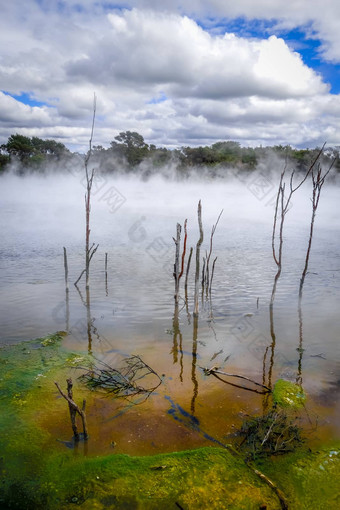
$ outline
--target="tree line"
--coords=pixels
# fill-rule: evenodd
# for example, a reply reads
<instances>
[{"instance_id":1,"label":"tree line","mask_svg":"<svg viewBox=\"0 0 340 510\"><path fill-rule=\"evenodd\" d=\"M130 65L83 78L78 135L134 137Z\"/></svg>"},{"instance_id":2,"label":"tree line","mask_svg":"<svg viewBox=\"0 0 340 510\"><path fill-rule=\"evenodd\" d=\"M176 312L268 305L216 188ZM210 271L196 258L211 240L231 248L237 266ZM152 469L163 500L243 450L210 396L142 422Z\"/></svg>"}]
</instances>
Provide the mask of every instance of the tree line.
<instances>
[{"instance_id":1,"label":"tree line","mask_svg":"<svg viewBox=\"0 0 340 510\"><path fill-rule=\"evenodd\" d=\"M172 164L176 171L183 174L193 168L208 168L213 174L214 169L234 168L249 171L257 167L259 163L266 161L274 154L292 164L298 170L306 170L318 149L295 149L288 145L277 145L270 147L241 147L240 143L235 141L220 141L208 146L193 147L185 146L178 149L169 149L146 143L142 135L136 132L125 131L116 136L107 149L100 145L93 146L91 158L92 164L102 173L129 172L141 173L145 176L149 173L155 173L167 165ZM50 139L44 139L16 134L12 134L6 143L0 146L0 171L4 172L14 166L18 173L33 172L44 172L53 165L58 169L77 163L86 156L69 150L64 144ZM328 148L322 156L326 163L339 154L339 148ZM335 166L340 171L340 163Z\"/></svg>"}]
</instances>

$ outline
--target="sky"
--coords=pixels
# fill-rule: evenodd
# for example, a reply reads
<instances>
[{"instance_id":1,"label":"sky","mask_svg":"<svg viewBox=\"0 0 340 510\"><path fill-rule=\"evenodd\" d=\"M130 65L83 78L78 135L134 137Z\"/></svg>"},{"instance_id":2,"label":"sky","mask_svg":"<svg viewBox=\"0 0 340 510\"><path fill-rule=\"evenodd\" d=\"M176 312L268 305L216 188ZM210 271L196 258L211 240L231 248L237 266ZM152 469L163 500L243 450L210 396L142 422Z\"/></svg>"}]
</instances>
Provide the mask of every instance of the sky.
<instances>
[{"instance_id":1,"label":"sky","mask_svg":"<svg viewBox=\"0 0 340 510\"><path fill-rule=\"evenodd\" d=\"M340 146L340 2L336 0L184 0L127 0L122 3L96 0L24 0L0 0L0 144L5 143L10 135L15 133L58 140L72 150L83 152L88 148L93 110L93 95L97 97L96 123L93 144L107 147L121 131L138 131L148 143L169 148L209 145L221 140L234 140L245 146L289 145L299 148L313 148L326 142L328 146Z\"/></svg>"}]
</instances>

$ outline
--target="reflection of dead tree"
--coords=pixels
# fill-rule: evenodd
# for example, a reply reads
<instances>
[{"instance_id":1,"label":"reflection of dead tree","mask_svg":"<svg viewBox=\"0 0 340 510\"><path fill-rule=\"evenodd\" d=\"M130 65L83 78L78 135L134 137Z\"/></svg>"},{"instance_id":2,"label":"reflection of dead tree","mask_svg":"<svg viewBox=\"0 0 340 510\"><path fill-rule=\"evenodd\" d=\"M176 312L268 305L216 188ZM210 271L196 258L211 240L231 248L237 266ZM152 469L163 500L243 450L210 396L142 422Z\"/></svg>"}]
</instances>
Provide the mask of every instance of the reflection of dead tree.
<instances>
[{"instance_id":1,"label":"reflection of dead tree","mask_svg":"<svg viewBox=\"0 0 340 510\"><path fill-rule=\"evenodd\" d=\"M199 296L199 287L200 265L200 249L204 238L203 233L201 205L201 201L199 201L198 206L198 220L200 236L196 246L196 264L195 279L194 302L194 316L198 316L199 310L199 302L198 304Z\"/></svg>"},{"instance_id":2,"label":"reflection of dead tree","mask_svg":"<svg viewBox=\"0 0 340 510\"><path fill-rule=\"evenodd\" d=\"M140 395L145 396L145 400L150 396L152 392L156 390L162 381L158 374L138 356L135 355L123 360L122 365L119 369L114 368L100 360L96 360L96 365L91 366L80 378L86 385L92 389L102 389L118 398L122 398L129 399L135 396ZM156 383L147 388L140 385L140 381L150 377L155 378Z\"/></svg>"},{"instance_id":3,"label":"reflection of dead tree","mask_svg":"<svg viewBox=\"0 0 340 510\"><path fill-rule=\"evenodd\" d=\"M54 382L57 388L64 399L68 402L71 421L71 423L75 441L79 441L80 437L78 431L76 421L76 415L77 413L81 416L83 428L83 437L85 441L88 437L87 426L85 410L86 406L86 400L83 400L83 404L81 410L78 406L73 400L73 389L72 391L73 385L72 380L70 377L67 381L67 395L62 391L58 383L59 382Z\"/></svg>"},{"instance_id":4,"label":"reflection of dead tree","mask_svg":"<svg viewBox=\"0 0 340 510\"><path fill-rule=\"evenodd\" d=\"M92 352L92 331L93 323L94 319L92 319L91 314L90 295L90 291L89 287L86 287L86 304L87 322L87 326L88 346L88 353L91 354Z\"/></svg>"},{"instance_id":5,"label":"reflection of dead tree","mask_svg":"<svg viewBox=\"0 0 340 510\"><path fill-rule=\"evenodd\" d=\"M200 367L203 371L206 376L212 375L218 379L222 382L226 383L236 387L261 394L271 393L271 389L266 386L255 381L245 376L234 374L224 372L220 370L216 367L211 367L210 369L206 368ZM248 381L257 386L261 387L263 390L259 390L241 385L237 385L218 376L222 375L226 377L231 377L240 379Z\"/></svg>"},{"instance_id":6,"label":"reflection of dead tree","mask_svg":"<svg viewBox=\"0 0 340 510\"><path fill-rule=\"evenodd\" d=\"M179 323L179 310L178 303L175 303L175 306L173 320L173 326L172 330L173 332L173 347L172 351L173 355L173 364L177 363L178 359L178 350L180 354L180 381L183 382L183 339Z\"/></svg>"},{"instance_id":7,"label":"reflection of dead tree","mask_svg":"<svg viewBox=\"0 0 340 510\"><path fill-rule=\"evenodd\" d=\"M97 330L94 326L93 323L95 319L91 317L91 308L90 291L89 287L86 287L86 301L84 298L78 286L79 285L74 284L77 290L81 300L82 304L85 306L86 310L87 337L88 341L88 353L91 354L92 352L92 330L98 338L99 340L99 336Z\"/></svg>"},{"instance_id":8,"label":"reflection of dead tree","mask_svg":"<svg viewBox=\"0 0 340 510\"><path fill-rule=\"evenodd\" d=\"M66 303L66 331L69 332L69 320L70 316L69 303L69 290L68 273L68 269L67 252L65 247L63 247L64 257L64 263L65 279L65 283Z\"/></svg>"},{"instance_id":9,"label":"reflection of dead tree","mask_svg":"<svg viewBox=\"0 0 340 510\"><path fill-rule=\"evenodd\" d=\"M86 276L86 287L89 288L89 281L90 263L94 255L97 250L99 245L94 243L90 247L90 222L91 200L91 193L94 175L94 169L92 169L90 173L88 167L89 162L92 152L92 144L96 111L96 97L94 94L93 114L91 134L89 142L89 149L85 158L84 167L85 165L86 186L87 190L85 196L86 224L85 258L85 269L84 269L75 283L75 285L79 282L85 272Z\"/></svg>"},{"instance_id":10,"label":"reflection of dead tree","mask_svg":"<svg viewBox=\"0 0 340 510\"><path fill-rule=\"evenodd\" d=\"M193 323L193 335L192 358L192 362L191 379L193 383L193 394L191 402L191 412L193 416L195 413L195 403L197 398L198 392L198 383L196 374L197 354L197 349L198 327L198 315L194 314Z\"/></svg>"}]
</instances>

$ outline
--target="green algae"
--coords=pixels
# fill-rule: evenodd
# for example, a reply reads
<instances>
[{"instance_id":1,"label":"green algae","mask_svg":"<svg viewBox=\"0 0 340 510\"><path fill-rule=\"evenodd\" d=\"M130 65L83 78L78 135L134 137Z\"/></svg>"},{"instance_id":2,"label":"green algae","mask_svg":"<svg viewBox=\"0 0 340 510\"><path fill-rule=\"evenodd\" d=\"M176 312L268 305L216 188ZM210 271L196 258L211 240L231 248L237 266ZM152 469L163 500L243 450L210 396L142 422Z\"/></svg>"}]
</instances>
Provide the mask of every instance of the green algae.
<instances>
[{"instance_id":1,"label":"green algae","mask_svg":"<svg viewBox=\"0 0 340 510\"><path fill-rule=\"evenodd\" d=\"M340 442L314 452L309 450L295 453L275 459L275 461L259 463L259 469L277 483L277 486L283 490L290 503L290 508L298 510L308 510L312 509L323 510L336 510L340 508Z\"/></svg>"},{"instance_id":2,"label":"green algae","mask_svg":"<svg viewBox=\"0 0 340 510\"><path fill-rule=\"evenodd\" d=\"M289 381L283 379L279 379L275 384L273 390L273 402L278 406L284 408L298 409L304 406L306 400L306 396L302 388L298 385Z\"/></svg>"},{"instance_id":3,"label":"green algae","mask_svg":"<svg viewBox=\"0 0 340 510\"><path fill-rule=\"evenodd\" d=\"M42 427L37 417L42 410L47 414L54 405L65 411L65 401L56 399L53 380L63 380L78 363L83 364L86 354L72 353L63 348L61 334L50 341L54 335L49 335L46 341L39 339L12 347L5 347L0 350L0 431L0 508L5 509L20 508L20 510L71 510L78 506L85 510L122 509L169 509L173 508L196 509L250 509L267 508L273 510L281 508L278 497L243 461L240 456L235 456L230 449L210 448L141 457L135 457L119 454L96 457L81 456L86 443L80 443L77 450L62 449L47 427ZM292 508L339 508L339 451L337 447L316 453L292 454L276 460L267 459L257 466L287 495Z\"/></svg>"},{"instance_id":4,"label":"green algae","mask_svg":"<svg viewBox=\"0 0 340 510\"><path fill-rule=\"evenodd\" d=\"M49 508L56 508L62 503L65 509L71 508L75 500L85 509L124 508L159 509L176 508L176 503L185 509L208 508L219 509L230 508L251 509L266 505L273 509L280 508L277 498L272 492L241 460L236 458L227 450L215 448L201 448L203 449L144 457L132 457L125 455L115 455L72 462L61 471L58 471L58 478L55 482L58 493L52 494L49 503ZM56 501L57 494L60 499Z\"/></svg>"}]
</instances>

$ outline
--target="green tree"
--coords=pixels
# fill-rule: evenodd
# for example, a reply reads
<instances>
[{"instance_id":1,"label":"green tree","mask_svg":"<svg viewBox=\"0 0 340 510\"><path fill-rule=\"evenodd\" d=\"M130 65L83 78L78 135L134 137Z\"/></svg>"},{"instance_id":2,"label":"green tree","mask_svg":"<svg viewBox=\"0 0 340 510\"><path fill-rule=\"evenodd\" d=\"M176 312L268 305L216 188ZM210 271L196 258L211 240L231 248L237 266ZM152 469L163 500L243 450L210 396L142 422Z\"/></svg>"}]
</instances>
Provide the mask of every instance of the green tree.
<instances>
[{"instance_id":1,"label":"green tree","mask_svg":"<svg viewBox=\"0 0 340 510\"><path fill-rule=\"evenodd\" d=\"M26 136L18 134L9 136L7 143L1 146L2 151L5 151L9 158L14 158L20 161L24 165L28 165L37 168L41 168L43 164L49 161L58 160L65 156L71 156L70 152L65 145L54 140L46 140L36 137L30 138Z\"/></svg>"},{"instance_id":2,"label":"green tree","mask_svg":"<svg viewBox=\"0 0 340 510\"><path fill-rule=\"evenodd\" d=\"M6 144L2 145L2 149L6 151L9 155L18 158L21 162L26 163L32 155L33 156L36 152L36 150L32 143L30 138L20 134L16 134L10 136Z\"/></svg>"},{"instance_id":3,"label":"green tree","mask_svg":"<svg viewBox=\"0 0 340 510\"><path fill-rule=\"evenodd\" d=\"M149 151L149 147L145 142L143 136L136 132L128 131L124 132L120 132L115 138L116 142L111 142L111 149L119 153L123 154L127 161L130 166L133 167L137 165L148 155Z\"/></svg>"}]
</instances>

